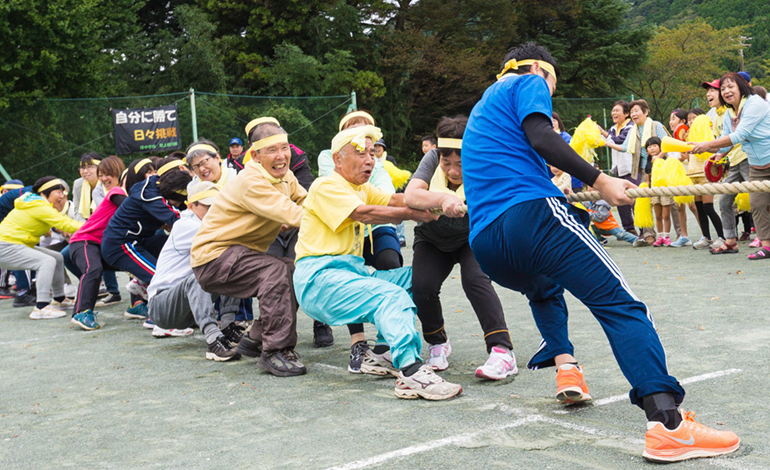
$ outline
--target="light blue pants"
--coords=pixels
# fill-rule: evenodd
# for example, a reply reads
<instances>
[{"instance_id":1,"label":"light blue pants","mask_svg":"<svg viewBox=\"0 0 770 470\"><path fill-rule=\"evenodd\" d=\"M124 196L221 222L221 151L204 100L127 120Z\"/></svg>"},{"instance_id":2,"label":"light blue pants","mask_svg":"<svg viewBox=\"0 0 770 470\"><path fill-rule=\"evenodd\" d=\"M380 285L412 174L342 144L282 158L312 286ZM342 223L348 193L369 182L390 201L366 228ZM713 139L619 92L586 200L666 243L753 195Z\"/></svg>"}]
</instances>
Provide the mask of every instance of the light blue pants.
<instances>
[{"instance_id":1,"label":"light blue pants","mask_svg":"<svg viewBox=\"0 0 770 470\"><path fill-rule=\"evenodd\" d=\"M297 299L304 312L315 320L334 326L366 322L374 324L381 336L390 347L394 366L400 369L419 361L422 342L415 325L416 308L411 297L412 273L411 267L407 267L370 273L362 257L350 255L301 258L296 264L294 275L294 287Z\"/></svg>"}]
</instances>

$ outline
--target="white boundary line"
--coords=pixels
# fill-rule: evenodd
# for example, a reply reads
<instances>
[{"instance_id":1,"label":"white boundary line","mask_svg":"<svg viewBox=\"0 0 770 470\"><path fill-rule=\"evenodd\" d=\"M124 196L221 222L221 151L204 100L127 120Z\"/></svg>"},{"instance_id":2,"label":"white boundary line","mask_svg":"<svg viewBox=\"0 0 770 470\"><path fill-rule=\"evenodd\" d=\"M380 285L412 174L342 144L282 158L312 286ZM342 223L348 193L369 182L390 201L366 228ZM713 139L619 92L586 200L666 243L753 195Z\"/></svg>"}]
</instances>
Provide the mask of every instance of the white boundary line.
<instances>
[{"instance_id":1,"label":"white boundary line","mask_svg":"<svg viewBox=\"0 0 770 470\"><path fill-rule=\"evenodd\" d=\"M593 435L607 435L607 433L601 430L585 426L562 422L553 418L550 418L537 414L524 417L503 425L481 431L456 435L396 450L365 459L351 462L338 466L330 467L326 470L356 470L380 464L390 460L457 444L471 439L480 435L528 425L537 422L542 422ZM728 369L682 379L680 383L684 385L712 379L741 372L741 369ZM603 406L627 399L627 395L618 395L595 401L593 406ZM572 412L563 412L557 414L568 414ZM590 406L578 410L590 409Z\"/></svg>"}]
</instances>

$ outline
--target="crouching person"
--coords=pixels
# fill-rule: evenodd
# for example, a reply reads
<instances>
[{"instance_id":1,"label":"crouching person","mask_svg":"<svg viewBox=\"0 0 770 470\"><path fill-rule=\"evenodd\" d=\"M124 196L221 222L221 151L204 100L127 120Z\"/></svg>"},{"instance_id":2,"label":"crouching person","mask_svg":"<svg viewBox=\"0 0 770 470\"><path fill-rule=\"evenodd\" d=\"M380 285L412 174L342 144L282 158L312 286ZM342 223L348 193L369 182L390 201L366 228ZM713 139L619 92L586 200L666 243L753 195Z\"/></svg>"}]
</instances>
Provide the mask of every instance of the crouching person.
<instances>
[{"instance_id":1,"label":"crouching person","mask_svg":"<svg viewBox=\"0 0 770 470\"><path fill-rule=\"evenodd\" d=\"M298 359L294 350L297 342L296 323L297 304L292 283L293 260L267 254L268 248L281 230L299 226L302 215L301 205L307 194L289 168L290 150L287 133L277 124L264 124L260 129L259 139L253 143L254 156L236 178L223 187L193 241L192 252L192 267L198 281L206 292L240 299L258 297L260 316L253 324L248 336L244 336L238 347L238 352L249 357L259 357L258 367L277 376L293 376L305 374L307 369Z\"/></svg>"},{"instance_id":2,"label":"crouching person","mask_svg":"<svg viewBox=\"0 0 770 470\"><path fill-rule=\"evenodd\" d=\"M330 176L317 179L312 186L303 207L303 215L296 251L295 290L300 304L305 312L314 319L330 325L342 325L367 322L372 323L391 348L392 364L384 356L377 356L367 350L362 368L394 374L397 378L395 393L398 398L440 400L460 395L462 389L459 385L446 382L420 360L421 339L415 328L416 308L411 297L411 267L369 272L363 260L364 225L395 223L410 219L426 222L438 219L427 211L404 208L403 195L386 193L368 183L374 164L373 143L381 137L380 130L372 125L342 130L331 143L335 170Z\"/></svg>"},{"instance_id":3,"label":"crouching person","mask_svg":"<svg viewBox=\"0 0 770 470\"><path fill-rule=\"evenodd\" d=\"M233 343L237 344L243 334L234 322L235 313L238 309L238 300L222 297L221 304L223 330L219 327L214 306L215 297L204 291L196 279L191 267L190 254L193 238L198 231L205 216L219 192L218 187L212 182L199 182L188 185L188 209L181 213L159 255L155 273L148 287L148 309L150 318L155 324L152 336L183 336L192 332L191 328L197 324L206 338L207 346L206 359L218 361L226 361L240 358Z\"/></svg>"}]
</instances>

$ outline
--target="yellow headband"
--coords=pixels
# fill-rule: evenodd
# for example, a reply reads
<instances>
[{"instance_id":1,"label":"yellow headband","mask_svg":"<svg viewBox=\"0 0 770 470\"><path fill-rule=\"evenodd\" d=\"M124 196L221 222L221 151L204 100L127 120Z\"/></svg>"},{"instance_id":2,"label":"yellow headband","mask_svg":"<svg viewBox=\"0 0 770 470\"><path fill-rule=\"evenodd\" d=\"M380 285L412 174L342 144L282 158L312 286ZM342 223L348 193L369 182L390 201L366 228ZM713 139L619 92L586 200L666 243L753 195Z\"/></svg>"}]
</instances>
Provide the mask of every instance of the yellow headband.
<instances>
[{"instance_id":1,"label":"yellow headband","mask_svg":"<svg viewBox=\"0 0 770 470\"><path fill-rule=\"evenodd\" d=\"M246 135L248 139L250 133L253 128L261 124L268 123L272 123L276 125L281 126L278 120L272 117L263 117L252 120L245 127Z\"/></svg>"},{"instance_id":2,"label":"yellow headband","mask_svg":"<svg viewBox=\"0 0 770 470\"><path fill-rule=\"evenodd\" d=\"M4 189L9 190L17 189L21 189L25 186L18 184L6 184L1 186L0 187L0 191Z\"/></svg>"},{"instance_id":3,"label":"yellow headband","mask_svg":"<svg viewBox=\"0 0 770 470\"><path fill-rule=\"evenodd\" d=\"M81 161L80 163L80 167L84 167L89 165L93 165L98 166L98 165L101 161L102 160L92 158L90 162L85 161L87 162Z\"/></svg>"},{"instance_id":4,"label":"yellow headband","mask_svg":"<svg viewBox=\"0 0 770 470\"><path fill-rule=\"evenodd\" d=\"M503 69L497 76L498 81L508 70L517 70L521 66L525 66L532 65L536 63L544 70L553 76L556 81L556 75L555 68L549 63L542 60L537 60L529 59L518 61L515 58L506 62Z\"/></svg>"},{"instance_id":5,"label":"yellow headband","mask_svg":"<svg viewBox=\"0 0 770 470\"><path fill-rule=\"evenodd\" d=\"M252 150L257 151L264 148L277 144L282 143L288 143L288 134L284 133L267 137L256 142L251 146Z\"/></svg>"},{"instance_id":6,"label":"yellow headband","mask_svg":"<svg viewBox=\"0 0 770 470\"><path fill-rule=\"evenodd\" d=\"M462 149L462 139L448 138L443 138L439 137L437 147L444 149Z\"/></svg>"},{"instance_id":7,"label":"yellow headband","mask_svg":"<svg viewBox=\"0 0 770 470\"><path fill-rule=\"evenodd\" d=\"M332 145L331 147L332 153L337 153L346 145L350 143L354 145L359 152L365 149L366 138L371 138L374 143L382 137L382 134L380 129L374 126L369 125L367 126L354 127L339 132L332 141Z\"/></svg>"},{"instance_id":8,"label":"yellow headband","mask_svg":"<svg viewBox=\"0 0 770 470\"><path fill-rule=\"evenodd\" d=\"M205 191L189 196L187 202L192 203L197 202L203 199L217 196L220 192L216 189L210 189Z\"/></svg>"},{"instance_id":9,"label":"yellow headband","mask_svg":"<svg viewBox=\"0 0 770 470\"><path fill-rule=\"evenodd\" d=\"M174 160L170 162L169 162L164 165L157 171L157 175L160 176L169 171L180 166L185 165L185 162L182 160Z\"/></svg>"},{"instance_id":10,"label":"yellow headband","mask_svg":"<svg viewBox=\"0 0 770 470\"><path fill-rule=\"evenodd\" d=\"M37 193L40 194L46 190L58 185L65 186L63 181L60 179L54 179L44 184L38 189Z\"/></svg>"},{"instance_id":11,"label":"yellow headband","mask_svg":"<svg viewBox=\"0 0 770 470\"><path fill-rule=\"evenodd\" d=\"M364 111L355 111L343 117L339 125L339 131L342 131L345 124L349 121L357 117L362 117L367 119L371 122L371 126L375 124L374 118L368 113Z\"/></svg>"},{"instance_id":12,"label":"yellow headband","mask_svg":"<svg viewBox=\"0 0 770 470\"><path fill-rule=\"evenodd\" d=\"M205 151L215 154L219 153L218 152L214 147L208 144L196 144L191 147L187 152L187 156L196 151L202 150Z\"/></svg>"},{"instance_id":13,"label":"yellow headband","mask_svg":"<svg viewBox=\"0 0 770 470\"><path fill-rule=\"evenodd\" d=\"M142 168L149 163L150 164L152 163L152 159L146 158L137 163L134 168L135 170L135 174L139 175L138 174L141 169Z\"/></svg>"}]
</instances>

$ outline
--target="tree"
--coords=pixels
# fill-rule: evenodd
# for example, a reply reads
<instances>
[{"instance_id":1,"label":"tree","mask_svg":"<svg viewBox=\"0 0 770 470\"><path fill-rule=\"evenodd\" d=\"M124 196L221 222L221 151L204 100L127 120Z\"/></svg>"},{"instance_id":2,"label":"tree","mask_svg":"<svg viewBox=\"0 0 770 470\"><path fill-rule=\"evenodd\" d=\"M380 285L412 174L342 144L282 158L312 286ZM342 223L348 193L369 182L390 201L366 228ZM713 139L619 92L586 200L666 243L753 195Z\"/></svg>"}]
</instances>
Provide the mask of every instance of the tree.
<instances>
[{"instance_id":1,"label":"tree","mask_svg":"<svg viewBox=\"0 0 770 470\"><path fill-rule=\"evenodd\" d=\"M702 19L683 23L672 29L660 27L655 36L648 45L648 60L638 68L629 82L628 88L636 95L645 98L650 106L652 116L657 119L661 119L669 115L672 110L681 107L689 107L694 98L703 96L703 91L699 84L703 81L709 81L725 73L721 62L735 57L736 43L727 39L742 34L744 27L739 27L717 30L712 27Z\"/></svg>"}]
</instances>

